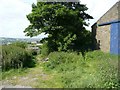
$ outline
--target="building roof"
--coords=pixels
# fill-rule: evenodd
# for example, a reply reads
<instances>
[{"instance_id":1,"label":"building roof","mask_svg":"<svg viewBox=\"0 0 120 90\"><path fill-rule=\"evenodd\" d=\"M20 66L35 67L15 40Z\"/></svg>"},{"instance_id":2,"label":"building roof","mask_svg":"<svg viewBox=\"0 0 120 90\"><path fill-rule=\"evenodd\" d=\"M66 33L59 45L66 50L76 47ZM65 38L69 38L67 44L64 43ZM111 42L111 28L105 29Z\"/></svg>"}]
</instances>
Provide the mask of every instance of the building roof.
<instances>
[{"instance_id":1,"label":"building roof","mask_svg":"<svg viewBox=\"0 0 120 90\"><path fill-rule=\"evenodd\" d=\"M113 22L111 21L118 20L119 22L120 18L119 16L120 14L120 10L119 12L120 4L120 0L114 4L108 11L95 22L92 26L96 25L94 24L96 23L100 23L98 24L109 22ZM116 13L113 13L114 12Z\"/></svg>"}]
</instances>

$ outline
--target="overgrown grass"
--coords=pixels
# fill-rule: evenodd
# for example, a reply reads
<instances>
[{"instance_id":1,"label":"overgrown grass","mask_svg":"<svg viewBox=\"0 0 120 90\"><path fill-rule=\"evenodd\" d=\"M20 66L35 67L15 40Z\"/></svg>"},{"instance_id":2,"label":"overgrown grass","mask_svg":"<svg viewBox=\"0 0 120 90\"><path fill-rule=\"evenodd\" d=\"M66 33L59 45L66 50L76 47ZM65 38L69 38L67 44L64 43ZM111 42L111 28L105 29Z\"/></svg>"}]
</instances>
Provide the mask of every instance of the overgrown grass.
<instances>
[{"instance_id":1,"label":"overgrown grass","mask_svg":"<svg viewBox=\"0 0 120 90\"><path fill-rule=\"evenodd\" d=\"M29 69L25 68L22 68L18 69L12 69L8 71L1 72L2 74L2 76L1 76L3 80L12 78L12 77L16 76L20 76L24 75L29 72Z\"/></svg>"},{"instance_id":2,"label":"overgrown grass","mask_svg":"<svg viewBox=\"0 0 120 90\"><path fill-rule=\"evenodd\" d=\"M119 88L118 77L118 56L108 54L99 51L95 51L91 52L87 52L84 59L81 53L71 52L54 52L49 54L48 57L49 58L48 61L46 61L40 60L44 57L42 56L41 58L41 55L37 56L38 62L38 64L33 68L22 69L16 70L17 71L12 70L5 72L1 72L3 73L2 78L4 80L11 80L11 82L12 82L17 85L17 84L24 85L29 85L35 88ZM21 77L28 77L28 79L24 80L23 81ZM10 79L15 77L17 77L16 79L12 79L12 80ZM36 79L37 77L37 80L33 80Z\"/></svg>"},{"instance_id":3,"label":"overgrown grass","mask_svg":"<svg viewBox=\"0 0 120 90\"><path fill-rule=\"evenodd\" d=\"M83 58L81 54L78 55L77 53L73 52L68 53L64 52L54 52L50 54L49 55L49 61L44 64L44 67L47 69L45 70L50 70L57 71L60 76L61 81L62 81L64 89L65 88L118 88L118 75L117 77L118 71L118 60L117 56L112 55L103 53L104 52L97 51L93 51L95 52L90 52L86 53L85 58Z\"/></svg>"},{"instance_id":4,"label":"overgrown grass","mask_svg":"<svg viewBox=\"0 0 120 90\"><path fill-rule=\"evenodd\" d=\"M17 85L26 86L30 86L34 88L50 88L48 87L54 88L58 88L62 87L62 84L60 80L59 76L57 76L57 73L49 72L44 71L42 66L40 65L42 64L37 64L36 67L32 68L28 68L24 69L26 68L16 69L12 69L8 71L2 72L1 71L2 75L3 76L0 75L1 78L2 76L2 80L3 85L13 85L13 86Z\"/></svg>"}]
</instances>

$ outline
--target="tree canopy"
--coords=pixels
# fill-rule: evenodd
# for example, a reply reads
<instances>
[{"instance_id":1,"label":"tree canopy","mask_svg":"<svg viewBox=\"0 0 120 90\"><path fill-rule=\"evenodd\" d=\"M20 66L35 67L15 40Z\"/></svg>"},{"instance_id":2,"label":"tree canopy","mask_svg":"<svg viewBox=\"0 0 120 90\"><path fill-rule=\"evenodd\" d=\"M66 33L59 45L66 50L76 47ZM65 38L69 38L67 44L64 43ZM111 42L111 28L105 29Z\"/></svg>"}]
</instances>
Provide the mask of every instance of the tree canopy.
<instances>
[{"instance_id":1,"label":"tree canopy","mask_svg":"<svg viewBox=\"0 0 120 90\"><path fill-rule=\"evenodd\" d=\"M85 6L87 5L80 4L80 2L37 2L37 5L33 4L32 5L32 11L27 17L30 22L30 24L25 30L26 35L31 37L36 36L42 33L48 34L48 37L44 38L43 38L41 42L46 42L48 46L50 51L66 51L69 49L80 49L84 47L85 46L90 43L89 37L90 35L89 30L88 32L85 28L85 26L88 26L88 23L86 23L86 20L92 19L94 18L85 12L86 11L89 9Z\"/></svg>"}]
</instances>

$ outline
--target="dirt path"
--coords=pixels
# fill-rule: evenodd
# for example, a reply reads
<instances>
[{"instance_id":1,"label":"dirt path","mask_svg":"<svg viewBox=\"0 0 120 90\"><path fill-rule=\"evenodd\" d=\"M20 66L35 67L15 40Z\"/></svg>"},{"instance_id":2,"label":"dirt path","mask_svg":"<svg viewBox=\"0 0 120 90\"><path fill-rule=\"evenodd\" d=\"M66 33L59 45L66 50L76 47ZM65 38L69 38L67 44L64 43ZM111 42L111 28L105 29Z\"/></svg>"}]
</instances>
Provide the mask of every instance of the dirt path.
<instances>
[{"instance_id":1,"label":"dirt path","mask_svg":"<svg viewBox=\"0 0 120 90\"><path fill-rule=\"evenodd\" d=\"M0 89L3 88L44 88L53 87L57 87L55 86L62 87L58 84L60 83L54 83L56 82L54 76L56 76L56 73L48 73L45 71L40 63L42 62L39 60L40 61L38 65L35 66L37 67L30 68L25 71L26 72L19 71L21 72L17 72L17 73L13 71L9 73L7 73L7 74L4 79L5 80L0 81L1 85L0 83ZM22 74L20 73L22 72Z\"/></svg>"},{"instance_id":2,"label":"dirt path","mask_svg":"<svg viewBox=\"0 0 120 90\"><path fill-rule=\"evenodd\" d=\"M30 88L34 87L32 88L41 87L48 87L44 85L48 82L49 82L49 80L53 78L53 75L45 73L43 70L43 68L39 65L33 68L30 68L25 74L21 75L14 75L10 77L7 75L7 78L3 79L5 80L0 81L1 84L0 89L3 88Z\"/></svg>"}]
</instances>

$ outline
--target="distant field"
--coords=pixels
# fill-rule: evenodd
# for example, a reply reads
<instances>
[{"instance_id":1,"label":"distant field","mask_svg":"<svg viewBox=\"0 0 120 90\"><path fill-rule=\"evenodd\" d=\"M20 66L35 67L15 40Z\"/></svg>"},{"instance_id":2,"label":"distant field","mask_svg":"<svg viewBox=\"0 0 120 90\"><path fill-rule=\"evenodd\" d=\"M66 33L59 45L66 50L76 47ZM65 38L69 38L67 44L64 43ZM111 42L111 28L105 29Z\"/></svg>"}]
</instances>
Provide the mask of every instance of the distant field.
<instances>
[{"instance_id":1,"label":"distant field","mask_svg":"<svg viewBox=\"0 0 120 90\"><path fill-rule=\"evenodd\" d=\"M107 54L109 53L104 53L100 51L94 51L92 52L87 52L84 59L80 52L80 54L78 54L74 52L68 52L70 53L64 52L54 52L49 54L48 57L49 58L48 61L44 61L46 60L42 58L41 55L36 56L36 58L37 62L36 67L32 68L22 69L15 70L11 70L6 72L2 72L3 85L4 84L16 85L20 85L31 86L37 88L117 88L119 87L118 78L118 56Z\"/></svg>"}]
</instances>

